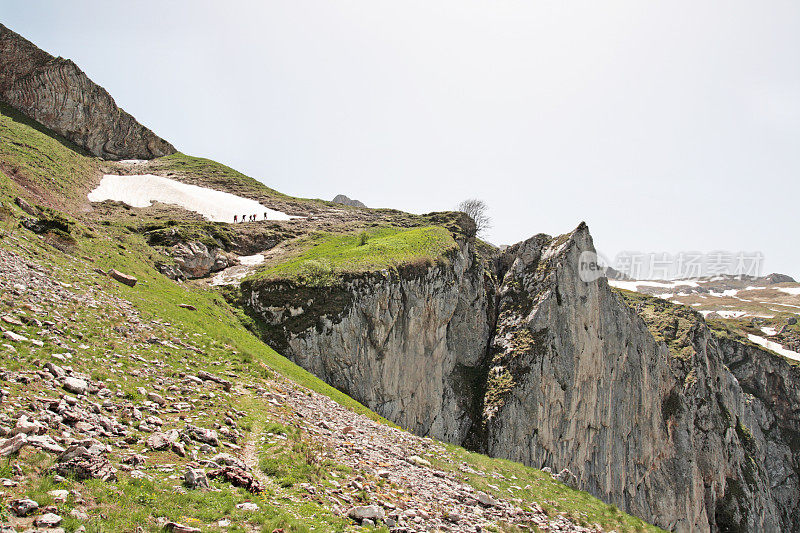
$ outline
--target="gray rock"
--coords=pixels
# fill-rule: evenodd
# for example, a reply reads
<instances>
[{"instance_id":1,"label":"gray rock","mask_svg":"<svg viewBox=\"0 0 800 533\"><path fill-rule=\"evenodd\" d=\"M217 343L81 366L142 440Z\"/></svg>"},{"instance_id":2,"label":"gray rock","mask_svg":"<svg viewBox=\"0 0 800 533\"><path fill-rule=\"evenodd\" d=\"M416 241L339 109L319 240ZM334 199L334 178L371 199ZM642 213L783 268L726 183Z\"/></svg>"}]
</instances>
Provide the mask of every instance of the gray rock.
<instances>
[{"instance_id":1,"label":"gray rock","mask_svg":"<svg viewBox=\"0 0 800 533\"><path fill-rule=\"evenodd\" d=\"M501 505L499 501L492 496L486 493L481 491L476 491L475 495L477 499L481 504L486 506L495 507Z\"/></svg>"},{"instance_id":2,"label":"gray rock","mask_svg":"<svg viewBox=\"0 0 800 533\"><path fill-rule=\"evenodd\" d=\"M39 507L38 503L30 499L16 499L18 500L13 500L9 503L9 507L13 514L17 516L22 517L26 516L37 510Z\"/></svg>"},{"instance_id":3,"label":"gray rock","mask_svg":"<svg viewBox=\"0 0 800 533\"><path fill-rule=\"evenodd\" d=\"M227 253L219 247L209 247L199 242L179 242L170 249L170 254L175 261L175 266L186 278L201 278L222 270L237 263L237 261L233 255Z\"/></svg>"},{"instance_id":4,"label":"gray rock","mask_svg":"<svg viewBox=\"0 0 800 533\"><path fill-rule=\"evenodd\" d=\"M209 489L210 487L209 483L204 471L201 469L194 469L188 466L187 467L184 474L184 484L191 489Z\"/></svg>"},{"instance_id":5,"label":"gray rock","mask_svg":"<svg viewBox=\"0 0 800 533\"><path fill-rule=\"evenodd\" d=\"M356 506L348 510L348 516L354 520L361 522L365 520L381 521L384 520L385 514L382 508L376 505L369 505L365 506Z\"/></svg>"},{"instance_id":6,"label":"gray rock","mask_svg":"<svg viewBox=\"0 0 800 533\"><path fill-rule=\"evenodd\" d=\"M89 388L88 383L84 380L79 378L73 377L65 377L62 385L64 389L75 394L84 395L88 393Z\"/></svg>"},{"instance_id":7,"label":"gray rock","mask_svg":"<svg viewBox=\"0 0 800 533\"><path fill-rule=\"evenodd\" d=\"M167 405L166 404L166 400L160 395L154 392L148 392L147 397L149 400L161 406Z\"/></svg>"},{"instance_id":8,"label":"gray rock","mask_svg":"<svg viewBox=\"0 0 800 533\"><path fill-rule=\"evenodd\" d=\"M145 442L146 447L152 450L164 450L170 448L171 442L166 434L161 432L155 432L149 436Z\"/></svg>"},{"instance_id":9,"label":"gray rock","mask_svg":"<svg viewBox=\"0 0 800 533\"><path fill-rule=\"evenodd\" d=\"M20 449L27 443L27 436L21 433L7 439L0 441L0 456L5 457L17 452Z\"/></svg>"},{"instance_id":10,"label":"gray rock","mask_svg":"<svg viewBox=\"0 0 800 533\"><path fill-rule=\"evenodd\" d=\"M85 446L74 444L70 446L59 456L58 461L53 468L55 472L63 476L68 477L72 476L78 480L93 479L99 479L103 481L113 481L117 479L116 470L103 455L101 451L91 446L87 449Z\"/></svg>"},{"instance_id":11,"label":"gray rock","mask_svg":"<svg viewBox=\"0 0 800 533\"><path fill-rule=\"evenodd\" d=\"M560 473L554 476L557 480L571 488L576 489L578 488L578 481L576 476L568 469L564 468Z\"/></svg>"},{"instance_id":12,"label":"gray rock","mask_svg":"<svg viewBox=\"0 0 800 533\"><path fill-rule=\"evenodd\" d=\"M182 432L182 435L191 440L207 444L216 447L220 445L216 431L210 429L202 428L188 424Z\"/></svg>"},{"instance_id":13,"label":"gray rock","mask_svg":"<svg viewBox=\"0 0 800 533\"><path fill-rule=\"evenodd\" d=\"M38 527L53 528L59 525L62 521L62 517L54 513L48 513L36 518L34 521L34 525Z\"/></svg>"},{"instance_id":14,"label":"gray rock","mask_svg":"<svg viewBox=\"0 0 800 533\"><path fill-rule=\"evenodd\" d=\"M680 357L653 336L647 324L604 279L584 280L580 273L581 256L595 252L587 227L582 223L574 232L554 238L541 234L503 250L484 263L469 242L462 242L445 265L364 274L317 293L312 286L301 291L280 282L259 281L242 287L247 306L268 324L287 333L275 342L290 359L394 422L419 434L461 444L467 441L482 452L531 465L552 464L575 475L561 476L568 482L663 528L680 532L725 529L760 531L800 530L800 483L795 462L800 450L790 435L800 434L800 377L785 361L757 348L716 337L697 314ZM309 316L323 302L325 315ZM302 307L306 312L294 317L290 310Z\"/></svg>"},{"instance_id":15,"label":"gray rock","mask_svg":"<svg viewBox=\"0 0 800 533\"><path fill-rule=\"evenodd\" d=\"M334 203L351 206L355 207L366 208L366 205L359 201L354 199L351 199L345 195L339 194L334 197L332 201Z\"/></svg>"}]
</instances>

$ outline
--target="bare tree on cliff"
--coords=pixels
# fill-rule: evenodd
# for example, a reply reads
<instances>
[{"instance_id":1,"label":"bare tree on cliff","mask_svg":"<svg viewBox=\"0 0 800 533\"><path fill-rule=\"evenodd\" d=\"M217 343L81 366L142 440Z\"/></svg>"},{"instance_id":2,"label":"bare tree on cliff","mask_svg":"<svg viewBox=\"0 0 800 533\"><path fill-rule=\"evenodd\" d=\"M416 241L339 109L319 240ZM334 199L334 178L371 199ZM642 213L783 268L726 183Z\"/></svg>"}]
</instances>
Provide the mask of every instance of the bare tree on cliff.
<instances>
[{"instance_id":1,"label":"bare tree on cliff","mask_svg":"<svg viewBox=\"0 0 800 533\"><path fill-rule=\"evenodd\" d=\"M475 199L467 199L458 204L457 210L466 214L474 221L476 228L476 235L482 235L485 231L491 227L491 220L487 214L488 206L483 200Z\"/></svg>"}]
</instances>

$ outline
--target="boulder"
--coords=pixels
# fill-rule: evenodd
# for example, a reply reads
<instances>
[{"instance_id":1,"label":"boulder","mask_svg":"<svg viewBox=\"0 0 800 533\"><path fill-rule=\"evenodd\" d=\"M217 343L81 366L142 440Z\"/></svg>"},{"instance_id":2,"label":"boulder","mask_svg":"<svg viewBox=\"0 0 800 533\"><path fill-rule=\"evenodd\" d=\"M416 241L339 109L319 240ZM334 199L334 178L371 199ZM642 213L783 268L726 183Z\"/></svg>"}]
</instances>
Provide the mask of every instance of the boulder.
<instances>
[{"instance_id":1,"label":"boulder","mask_svg":"<svg viewBox=\"0 0 800 533\"><path fill-rule=\"evenodd\" d=\"M212 273L217 272L235 264L237 259L218 247L210 247L200 242L180 242L172 247L170 254L174 258L176 266L185 277L190 278L200 278L205 277Z\"/></svg>"},{"instance_id":2,"label":"boulder","mask_svg":"<svg viewBox=\"0 0 800 533\"><path fill-rule=\"evenodd\" d=\"M38 209L35 208L29 203L21 197L15 197L14 203L23 211L31 216L38 217L40 213Z\"/></svg>"},{"instance_id":3,"label":"boulder","mask_svg":"<svg viewBox=\"0 0 800 533\"><path fill-rule=\"evenodd\" d=\"M110 269L108 272L108 276L117 281L131 287L135 286L138 281L136 277L129 275L123 273L115 269Z\"/></svg>"},{"instance_id":4,"label":"boulder","mask_svg":"<svg viewBox=\"0 0 800 533\"><path fill-rule=\"evenodd\" d=\"M180 437L196 441L216 447L220 445L216 431L191 425L187 425Z\"/></svg>"},{"instance_id":5,"label":"boulder","mask_svg":"<svg viewBox=\"0 0 800 533\"><path fill-rule=\"evenodd\" d=\"M184 484L191 489L209 489L210 487L208 480L205 473L202 469L195 469L187 466L184 475Z\"/></svg>"},{"instance_id":6,"label":"boulder","mask_svg":"<svg viewBox=\"0 0 800 533\"><path fill-rule=\"evenodd\" d=\"M348 510L348 516L354 520L361 522L365 520L381 521L385 519L385 514L382 508L376 505L368 505L364 506L356 506Z\"/></svg>"},{"instance_id":7,"label":"boulder","mask_svg":"<svg viewBox=\"0 0 800 533\"><path fill-rule=\"evenodd\" d=\"M27 443L27 435L20 433L8 439L3 440L0 444L0 456L7 456L17 452L21 448Z\"/></svg>"},{"instance_id":8,"label":"boulder","mask_svg":"<svg viewBox=\"0 0 800 533\"><path fill-rule=\"evenodd\" d=\"M164 450L170 448L171 442L169 438L166 433L160 432L155 432L149 436L145 442L145 446L149 449L154 450Z\"/></svg>"},{"instance_id":9,"label":"boulder","mask_svg":"<svg viewBox=\"0 0 800 533\"><path fill-rule=\"evenodd\" d=\"M26 516L37 510L39 507L38 503L30 499L17 499L13 500L9 503L9 507L12 513L17 516L22 517Z\"/></svg>"},{"instance_id":10,"label":"boulder","mask_svg":"<svg viewBox=\"0 0 800 533\"><path fill-rule=\"evenodd\" d=\"M189 526L184 525L180 523L174 522L167 522L164 527L167 532L178 533L201 533L201 529Z\"/></svg>"},{"instance_id":11,"label":"boulder","mask_svg":"<svg viewBox=\"0 0 800 533\"><path fill-rule=\"evenodd\" d=\"M49 528L53 528L58 526L62 521L62 517L54 513L47 513L39 517L34 520L34 524L36 527Z\"/></svg>"},{"instance_id":12,"label":"boulder","mask_svg":"<svg viewBox=\"0 0 800 533\"><path fill-rule=\"evenodd\" d=\"M59 474L66 477L73 476L78 480L93 479L99 479L103 481L108 481L117 480L116 471L97 448L91 446L88 450L85 446L75 444L70 446L66 451L62 453L53 469Z\"/></svg>"},{"instance_id":13,"label":"boulder","mask_svg":"<svg viewBox=\"0 0 800 533\"><path fill-rule=\"evenodd\" d=\"M478 491L475 495L477 499L482 505L492 507L496 507L502 505L499 501L492 496L482 491Z\"/></svg>"},{"instance_id":14,"label":"boulder","mask_svg":"<svg viewBox=\"0 0 800 533\"><path fill-rule=\"evenodd\" d=\"M208 477L214 479L219 479L228 482L237 487L240 487L252 493L261 493L263 489L260 483L254 478L252 474L240 468L233 466L226 466L221 468L213 470L208 473Z\"/></svg>"},{"instance_id":15,"label":"boulder","mask_svg":"<svg viewBox=\"0 0 800 533\"><path fill-rule=\"evenodd\" d=\"M87 394L89 388L88 383L84 380L79 378L73 377L66 377L63 382L62 385L64 389L75 394L83 395Z\"/></svg>"}]
</instances>

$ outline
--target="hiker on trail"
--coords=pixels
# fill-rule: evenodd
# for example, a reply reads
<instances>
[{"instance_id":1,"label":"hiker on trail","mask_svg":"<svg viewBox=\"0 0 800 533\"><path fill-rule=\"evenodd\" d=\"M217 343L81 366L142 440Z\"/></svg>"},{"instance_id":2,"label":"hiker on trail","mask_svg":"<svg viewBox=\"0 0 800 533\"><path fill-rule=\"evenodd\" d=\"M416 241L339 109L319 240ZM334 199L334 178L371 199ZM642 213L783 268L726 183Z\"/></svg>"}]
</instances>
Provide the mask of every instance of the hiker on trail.
<instances>
[{"instance_id":1,"label":"hiker on trail","mask_svg":"<svg viewBox=\"0 0 800 533\"><path fill-rule=\"evenodd\" d=\"M238 216L236 215L234 215L233 219L234 223L237 223L238 221Z\"/></svg>"},{"instance_id":2,"label":"hiker on trail","mask_svg":"<svg viewBox=\"0 0 800 533\"><path fill-rule=\"evenodd\" d=\"M264 214L264 220L267 220L268 218L268 214L266 211Z\"/></svg>"},{"instance_id":3,"label":"hiker on trail","mask_svg":"<svg viewBox=\"0 0 800 533\"><path fill-rule=\"evenodd\" d=\"M245 219L246 215L242 215L242 222L243 222L247 221Z\"/></svg>"}]
</instances>

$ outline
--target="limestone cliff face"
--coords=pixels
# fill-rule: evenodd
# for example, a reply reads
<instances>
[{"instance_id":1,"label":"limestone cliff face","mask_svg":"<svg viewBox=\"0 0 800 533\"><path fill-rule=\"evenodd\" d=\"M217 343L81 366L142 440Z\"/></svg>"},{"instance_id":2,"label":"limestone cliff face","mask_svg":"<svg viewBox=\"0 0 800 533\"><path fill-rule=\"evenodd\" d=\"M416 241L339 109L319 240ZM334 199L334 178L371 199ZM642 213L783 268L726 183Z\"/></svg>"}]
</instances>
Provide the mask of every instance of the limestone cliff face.
<instances>
[{"instance_id":1,"label":"limestone cliff face","mask_svg":"<svg viewBox=\"0 0 800 533\"><path fill-rule=\"evenodd\" d=\"M644 321L609 288L604 278L587 282L578 277L578 264L581 253L594 251L589 232L583 225L570 236L545 243L535 238L508 251L514 259L501 284L498 324L491 351L482 440L489 455L510 458L536 467L567 468L577 476L580 488L667 529L679 531L774 531L796 527L796 523L781 518L796 505L775 492L766 460L771 444L761 431L763 414L756 410L734 374L726 368L719 343L699 317L689 336L691 348L677 355L655 340ZM791 470L791 453L776 454L774 469Z\"/></svg>"},{"instance_id":2,"label":"limestone cliff face","mask_svg":"<svg viewBox=\"0 0 800 533\"><path fill-rule=\"evenodd\" d=\"M170 154L176 151L173 146L136 121L131 115L119 108L107 91L90 80L72 61L53 57L0 23L0 99L21 112L93 154L106 159L149 159Z\"/></svg>"},{"instance_id":3,"label":"limestone cliff face","mask_svg":"<svg viewBox=\"0 0 800 533\"><path fill-rule=\"evenodd\" d=\"M720 337L719 343L724 362L736 378L742 389L746 393L760 433L765 440L754 443L760 453L756 460L768 476L771 492L777 504L783 531L800 529L800 369L791 366L785 361L755 346Z\"/></svg>"},{"instance_id":4,"label":"limestone cliff face","mask_svg":"<svg viewBox=\"0 0 800 533\"><path fill-rule=\"evenodd\" d=\"M490 334L493 285L468 243L464 245L443 264L429 268L409 269L396 273L383 272L351 278L338 288L299 288L290 284L243 285L250 308L275 330L272 339L280 339L275 347L294 361L390 420L421 435L428 435L452 442L462 442L474 421L474 382L484 358L486 342Z\"/></svg>"},{"instance_id":5,"label":"limestone cliff face","mask_svg":"<svg viewBox=\"0 0 800 533\"><path fill-rule=\"evenodd\" d=\"M603 278L585 282L578 274L581 255L594 250L589 230L582 224L573 232L555 239L542 234L509 248L487 263L477 259L471 244L465 242L447 264L401 274L377 273L355 277L334 288L300 287L286 283L243 284L248 307L265 321L275 347L304 367L395 422L414 431L540 468L570 469L582 489L665 528L678 531L770 531L798 529L798 467L800 408L798 373L771 353L712 334L698 314L685 324L684 348L678 352L654 335L643 318Z\"/></svg>"}]
</instances>

